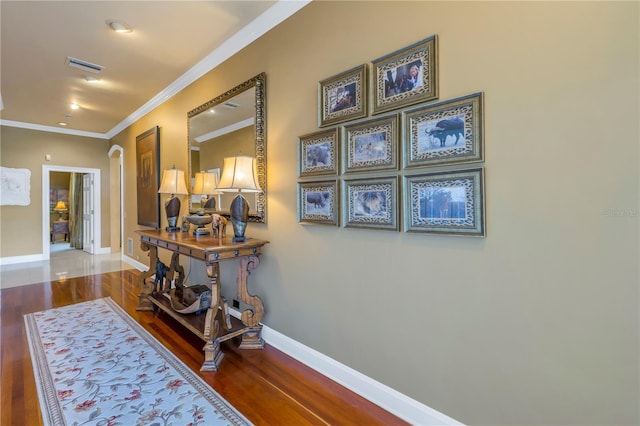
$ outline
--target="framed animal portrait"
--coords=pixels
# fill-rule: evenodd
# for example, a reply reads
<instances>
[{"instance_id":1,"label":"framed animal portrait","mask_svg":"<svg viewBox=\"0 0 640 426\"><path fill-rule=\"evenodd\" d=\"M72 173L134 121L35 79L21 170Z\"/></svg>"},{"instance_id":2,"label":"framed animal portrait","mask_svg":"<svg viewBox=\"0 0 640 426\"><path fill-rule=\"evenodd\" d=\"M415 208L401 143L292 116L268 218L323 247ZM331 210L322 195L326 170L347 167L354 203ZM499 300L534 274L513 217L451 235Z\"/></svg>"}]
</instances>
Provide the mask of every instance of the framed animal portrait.
<instances>
[{"instance_id":1,"label":"framed animal portrait","mask_svg":"<svg viewBox=\"0 0 640 426\"><path fill-rule=\"evenodd\" d=\"M404 176L403 189L404 220L403 225L404 231L438 234L476 236L485 237L484 178L484 172L482 168L417 175Z\"/></svg>"},{"instance_id":2,"label":"framed animal portrait","mask_svg":"<svg viewBox=\"0 0 640 426\"><path fill-rule=\"evenodd\" d=\"M484 150L483 113L483 93L476 93L459 98L435 104L422 106L408 111L403 112L402 118L404 135L404 167L412 167L428 165L437 165L483 161Z\"/></svg>"},{"instance_id":3,"label":"framed animal portrait","mask_svg":"<svg viewBox=\"0 0 640 426\"><path fill-rule=\"evenodd\" d=\"M369 228L397 231L399 229L397 217L397 184L397 176L383 178L352 180L343 180L343 227Z\"/></svg>"},{"instance_id":4,"label":"framed animal portrait","mask_svg":"<svg viewBox=\"0 0 640 426\"><path fill-rule=\"evenodd\" d=\"M299 177L337 174L338 170L338 139L339 135L337 129L330 129L298 137L298 155Z\"/></svg>"},{"instance_id":5,"label":"framed animal portrait","mask_svg":"<svg viewBox=\"0 0 640 426\"><path fill-rule=\"evenodd\" d=\"M365 171L394 170L398 169L398 121L397 114L344 126L344 132L342 137L343 147L343 172L348 173Z\"/></svg>"},{"instance_id":6,"label":"framed animal portrait","mask_svg":"<svg viewBox=\"0 0 640 426\"><path fill-rule=\"evenodd\" d=\"M333 225L337 227L338 223L339 200L338 193L338 186L336 180L331 180L327 181L303 182L298 182L297 192L298 202L298 222L303 223Z\"/></svg>"},{"instance_id":7,"label":"framed animal portrait","mask_svg":"<svg viewBox=\"0 0 640 426\"><path fill-rule=\"evenodd\" d=\"M372 82L373 100L372 115L395 109L438 98L438 75L437 36L434 35L402 49L372 61Z\"/></svg>"},{"instance_id":8,"label":"framed animal portrait","mask_svg":"<svg viewBox=\"0 0 640 426\"><path fill-rule=\"evenodd\" d=\"M364 117L367 115L368 108L367 103L367 70L366 63L319 82L318 87L319 110L318 127L324 127L330 125Z\"/></svg>"}]
</instances>

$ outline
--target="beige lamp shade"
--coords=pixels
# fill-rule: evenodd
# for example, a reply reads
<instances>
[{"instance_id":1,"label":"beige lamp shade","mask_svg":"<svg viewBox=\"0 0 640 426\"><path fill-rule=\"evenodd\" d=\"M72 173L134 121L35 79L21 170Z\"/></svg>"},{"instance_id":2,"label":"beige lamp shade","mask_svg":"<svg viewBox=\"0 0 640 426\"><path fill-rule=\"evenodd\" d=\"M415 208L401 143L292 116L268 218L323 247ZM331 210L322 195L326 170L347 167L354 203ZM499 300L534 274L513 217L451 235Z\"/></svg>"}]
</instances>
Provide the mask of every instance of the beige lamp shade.
<instances>
[{"instance_id":1,"label":"beige lamp shade","mask_svg":"<svg viewBox=\"0 0 640 426\"><path fill-rule=\"evenodd\" d=\"M174 167L168 170L164 170L160 187L157 193L172 194L188 194L187 188L185 184L185 179L184 172Z\"/></svg>"},{"instance_id":2,"label":"beige lamp shade","mask_svg":"<svg viewBox=\"0 0 640 426\"><path fill-rule=\"evenodd\" d=\"M67 206L65 204L63 200L57 202L54 208L54 210L59 211L65 211L67 210Z\"/></svg>"},{"instance_id":3,"label":"beige lamp shade","mask_svg":"<svg viewBox=\"0 0 640 426\"><path fill-rule=\"evenodd\" d=\"M224 159L222 175L218 187L219 191L231 192L235 191L250 192L263 192L259 186L257 175L257 166L256 159L253 157L240 155L235 157L228 157Z\"/></svg>"},{"instance_id":4,"label":"beige lamp shade","mask_svg":"<svg viewBox=\"0 0 640 426\"><path fill-rule=\"evenodd\" d=\"M196 172L195 177L192 194L197 195L205 195L218 194L218 177L217 173L207 172Z\"/></svg>"}]
</instances>

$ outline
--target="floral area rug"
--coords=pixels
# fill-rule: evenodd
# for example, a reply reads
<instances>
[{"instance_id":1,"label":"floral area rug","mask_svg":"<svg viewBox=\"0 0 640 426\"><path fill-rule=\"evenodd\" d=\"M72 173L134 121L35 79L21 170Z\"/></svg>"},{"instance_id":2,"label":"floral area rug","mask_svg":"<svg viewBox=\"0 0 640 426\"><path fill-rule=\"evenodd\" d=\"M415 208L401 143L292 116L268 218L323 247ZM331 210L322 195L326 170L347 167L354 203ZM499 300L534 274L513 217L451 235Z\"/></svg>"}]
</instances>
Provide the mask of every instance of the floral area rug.
<instances>
[{"instance_id":1,"label":"floral area rug","mask_svg":"<svg viewBox=\"0 0 640 426\"><path fill-rule=\"evenodd\" d=\"M208 425L250 425L250 422L189 368L164 347L110 298L105 298L25 315L25 323L44 423L51 425Z\"/></svg>"}]
</instances>

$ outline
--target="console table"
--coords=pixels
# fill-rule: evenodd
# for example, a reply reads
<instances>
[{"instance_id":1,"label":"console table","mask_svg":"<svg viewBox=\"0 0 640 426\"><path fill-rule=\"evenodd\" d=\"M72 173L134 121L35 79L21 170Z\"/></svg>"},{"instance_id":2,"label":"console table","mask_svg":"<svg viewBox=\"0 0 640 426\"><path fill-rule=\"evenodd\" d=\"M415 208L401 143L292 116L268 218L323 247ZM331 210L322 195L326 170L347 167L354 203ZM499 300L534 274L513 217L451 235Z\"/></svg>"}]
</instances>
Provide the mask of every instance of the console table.
<instances>
[{"instance_id":1,"label":"console table","mask_svg":"<svg viewBox=\"0 0 640 426\"><path fill-rule=\"evenodd\" d=\"M153 311L159 308L171 316L193 333L205 341L204 351L205 359L200 371L217 371L223 355L219 343L242 335L241 349L262 349L264 345L261 332L262 326L260 322L264 315L263 303L259 297L248 292L247 283L250 270L258 267L262 248L268 241L250 238L246 242L232 243L231 238L221 239L210 236L195 236L188 232L168 232L164 230L141 230L136 232L140 235L142 251L149 251L150 261L150 268L138 278L141 289L137 311ZM181 314L175 311L165 294L169 292L172 282L178 287L183 286L184 272L179 263L179 255L184 255L204 262L211 289L211 305L204 314ZM242 327L232 328L227 305L220 292L220 261L239 259L237 282L238 299L253 308L244 310L241 315ZM165 249L173 253L164 284L160 283L160 289L154 289L154 283L147 279L156 273L158 262L158 248Z\"/></svg>"}]
</instances>

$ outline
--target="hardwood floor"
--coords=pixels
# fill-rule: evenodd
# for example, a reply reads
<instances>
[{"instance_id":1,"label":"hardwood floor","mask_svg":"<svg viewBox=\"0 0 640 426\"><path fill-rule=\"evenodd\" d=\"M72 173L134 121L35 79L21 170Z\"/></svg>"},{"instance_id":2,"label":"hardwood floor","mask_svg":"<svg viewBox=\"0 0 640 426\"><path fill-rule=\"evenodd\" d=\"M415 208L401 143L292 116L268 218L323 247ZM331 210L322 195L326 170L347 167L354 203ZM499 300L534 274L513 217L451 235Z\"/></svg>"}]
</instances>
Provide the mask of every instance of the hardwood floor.
<instances>
[{"instance_id":1,"label":"hardwood floor","mask_svg":"<svg viewBox=\"0 0 640 426\"><path fill-rule=\"evenodd\" d=\"M399 425L407 423L268 345L262 350L237 350L237 341L232 340L223 343L224 358L218 372L200 373L199 369L204 358L202 351L203 342L189 333L166 314L136 311L138 290L136 281L139 271L125 270L0 290L1 312L0 321L1 333L0 360L1 388L0 425L42 425L37 394L25 332L23 315L29 313L108 296L121 306L146 329L209 383L212 387L256 425Z\"/></svg>"}]
</instances>

